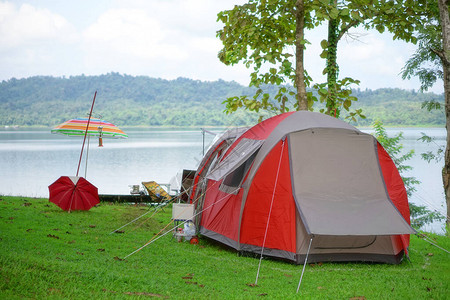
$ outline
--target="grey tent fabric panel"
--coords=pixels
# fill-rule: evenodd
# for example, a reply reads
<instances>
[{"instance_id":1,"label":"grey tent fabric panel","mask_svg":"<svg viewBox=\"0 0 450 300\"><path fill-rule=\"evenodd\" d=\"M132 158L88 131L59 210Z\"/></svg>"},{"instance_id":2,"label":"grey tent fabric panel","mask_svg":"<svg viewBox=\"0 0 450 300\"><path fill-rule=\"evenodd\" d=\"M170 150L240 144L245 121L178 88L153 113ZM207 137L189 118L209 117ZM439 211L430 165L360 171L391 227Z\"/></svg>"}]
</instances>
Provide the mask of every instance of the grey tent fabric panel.
<instances>
[{"instance_id":1,"label":"grey tent fabric panel","mask_svg":"<svg viewBox=\"0 0 450 300\"><path fill-rule=\"evenodd\" d=\"M366 236L338 235L334 236L318 235L314 235L310 253L312 255L328 255L331 257L336 254L342 258L354 255L354 254L367 255L371 256L372 255L395 255L401 252L402 249L396 246L392 241L392 237L387 235L379 236ZM305 229L298 212L296 213L296 234L297 238L296 243L296 253L304 258L307 252L310 236Z\"/></svg>"},{"instance_id":2,"label":"grey tent fabric panel","mask_svg":"<svg viewBox=\"0 0 450 300\"><path fill-rule=\"evenodd\" d=\"M383 254L387 254L394 255L401 251L401 249L394 249L394 246L392 242L391 236L386 235L374 236L376 235L368 236L357 235L353 236L342 235L332 236L318 235L314 237L311 253L317 254L336 253L360 253Z\"/></svg>"},{"instance_id":3,"label":"grey tent fabric panel","mask_svg":"<svg viewBox=\"0 0 450 300\"><path fill-rule=\"evenodd\" d=\"M393 205L387 195L378 164L376 153L373 146L375 140L371 135L344 129L315 128L289 134L290 151L296 154L291 156L291 169L293 185L293 193L303 221L311 234L330 235L385 235L410 234L414 232Z\"/></svg>"},{"instance_id":4,"label":"grey tent fabric panel","mask_svg":"<svg viewBox=\"0 0 450 300\"><path fill-rule=\"evenodd\" d=\"M324 114L307 111L297 111L286 118L278 125L266 139L254 161L253 166L248 175L248 180L243 184L244 188L248 187L262 162L275 145L286 135L291 132L304 130L314 128L341 128L358 132L360 132L357 128L336 118Z\"/></svg>"},{"instance_id":5,"label":"grey tent fabric panel","mask_svg":"<svg viewBox=\"0 0 450 300\"><path fill-rule=\"evenodd\" d=\"M342 253L320 254L309 254L308 259L308 263L327 262L374 262L379 263L398 264L402 262L404 254L403 249L401 252L395 255L383 254L357 253ZM303 264L305 260L306 255L297 255L296 262L298 264Z\"/></svg>"},{"instance_id":6,"label":"grey tent fabric panel","mask_svg":"<svg viewBox=\"0 0 450 300\"><path fill-rule=\"evenodd\" d=\"M226 157L207 175L206 179L211 179L217 181L223 178L229 174L237 168L251 156L260 147L263 142L262 140L254 140L243 138L235 147L235 148L231 150L230 154Z\"/></svg>"}]
</instances>

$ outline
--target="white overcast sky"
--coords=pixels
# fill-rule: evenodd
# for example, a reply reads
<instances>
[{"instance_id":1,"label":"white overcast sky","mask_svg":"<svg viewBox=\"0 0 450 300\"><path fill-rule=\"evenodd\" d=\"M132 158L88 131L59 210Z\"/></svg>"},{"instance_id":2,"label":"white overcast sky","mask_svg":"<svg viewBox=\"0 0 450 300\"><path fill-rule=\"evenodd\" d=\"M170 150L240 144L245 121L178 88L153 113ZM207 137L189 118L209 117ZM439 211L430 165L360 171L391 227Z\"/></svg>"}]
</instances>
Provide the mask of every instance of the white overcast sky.
<instances>
[{"instance_id":1,"label":"white overcast sky","mask_svg":"<svg viewBox=\"0 0 450 300\"><path fill-rule=\"evenodd\" d=\"M216 57L222 45L215 35L221 24L216 22L218 12L247 1L240 0L53 0L0 0L0 81L12 78L22 78L38 75L65 76L80 75L97 75L115 72L131 75L145 75L156 78L172 79L183 77L205 81L226 80L248 85L250 72L243 66L225 66ZM338 60L341 78L347 76L361 80L360 88L374 89L388 87L419 90L419 80L402 80L399 72L415 49L414 45L392 40L392 35L353 29L353 33L365 33L358 41L342 40L339 45ZM326 37L326 30L316 29L305 34L311 43L305 55L305 67L316 82L325 81L321 73L325 63L320 57L320 41ZM443 93L442 82L438 82L430 91Z\"/></svg>"}]
</instances>

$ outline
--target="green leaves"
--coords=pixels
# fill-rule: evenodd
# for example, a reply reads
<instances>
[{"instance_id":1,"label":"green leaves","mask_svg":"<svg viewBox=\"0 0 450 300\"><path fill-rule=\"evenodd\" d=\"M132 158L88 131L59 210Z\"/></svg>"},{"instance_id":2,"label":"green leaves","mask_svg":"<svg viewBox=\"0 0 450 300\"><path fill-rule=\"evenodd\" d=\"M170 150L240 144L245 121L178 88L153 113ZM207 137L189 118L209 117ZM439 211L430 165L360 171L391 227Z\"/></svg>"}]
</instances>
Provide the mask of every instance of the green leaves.
<instances>
[{"instance_id":1,"label":"green leaves","mask_svg":"<svg viewBox=\"0 0 450 300\"><path fill-rule=\"evenodd\" d=\"M379 33L383 33L385 31L385 27L381 24L377 24L375 27L376 29Z\"/></svg>"},{"instance_id":2,"label":"green leaves","mask_svg":"<svg viewBox=\"0 0 450 300\"><path fill-rule=\"evenodd\" d=\"M328 90L322 87L323 88L319 88L318 90L318 94L322 97L326 97L328 94Z\"/></svg>"},{"instance_id":3,"label":"green leaves","mask_svg":"<svg viewBox=\"0 0 450 300\"><path fill-rule=\"evenodd\" d=\"M346 98L343 102L343 106L345 110L346 109L348 112L349 110L349 109L352 103L352 101L347 98L347 100Z\"/></svg>"},{"instance_id":4,"label":"green leaves","mask_svg":"<svg viewBox=\"0 0 450 300\"><path fill-rule=\"evenodd\" d=\"M440 102L434 99L432 100L423 102L421 106L422 109L425 108L429 111L436 110L441 110L443 108Z\"/></svg>"},{"instance_id":5,"label":"green leaves","mask_svg":"<svg viewBox=\"0 0 450 300\"><path fill-rule=\"evenodd\" d=\"M323 59L326 59L328 56L328 51L327 50L323 50L321 54L320 53L320 57Z\"/></svg>"},{"instance_id":6,"label":"green leaves","mask_svg":"<svg viewBox=\"0 0 450 300\"><path fill-rule=\"evenodd\" d=\"M444 150L445 150L443 145L438 145L434 137L429 136L423 132L421 132L422 136L418 139L427 144L431 144L431 143L438 147L438 149L436 152L428 151L421 153L422 160L423 159L429 163L432 161L439 162L444 158Z\"/></svg>"},{"instance_id":7,"label":"green leaves","mask_svg":"<svg viewBox=\"0 0 450 300\"><path fill-rule=\"evenodd\" d=\"M295 92L291 86L279 86L275 91L274 86L264 86L264 88L258 88L255 92L254 96L250 97L245 95L241 96L235 96L227 98L223 103L227 107L224 111L227 115L238 111L239 110L245 110L257 113L259 116L260 121L265 117L274 115L275 114L283 113L288 111L296 105L291 103L291 101L295 101Z\"/></svg>"},{"instance_id":8,"label":"green leaves","mask_svg":"<svg viewBox=\"0 0 450 300\"><path fill-rule=\"evenodd\" d=\"M337 19L339 15L339 12L337 8L336 7L332 7L329 13L329 17L332 19Z\"/></svg>"},{"instance_id":9,"label":"green leaves","mask_svg":"<svg viewBox=\"0 0 450 300\"><path fill-rule=\"evenodd\" d=\"M350 111L352 103L358 100L357 97L351 95L352 93L351 84L359 84L359 81L348 77L344 78L344 79L336 81L331 89L329 83L315 84L313 88L317 91L319 97L318 101L321 103L325 103L327 109L321 110L321 112L338 117L339 117L341 109L344 109L349 112L346 118L356 122L358 117L364 119L365 117L362 113L362 109L358 109L354 111Z\"/></svg>"},{"instance_id":10,"label":"green leaves","mask_svg":"<svg viewBox=\"0 0 450 300\"><path fill-rule=\"evenodd\" d=\"M352 11L351 12L351 17L356 20L360 21L364 20L361 17L359 12L355 10L354 10Z\"/></svg>"},{"instance_id":11,"label":"green leaves","mask_svg":"<svg viewBox=\"0 0 450 300\"><path fill-rule=\"evenodd\" d=\"M340 15L343 17L349 16L349 12L350 12L348 8L345 8L341 10Z\"/></svg>"},{"instance_id":12,"label":"green leaves","mask_svg":"<svg viewBox=\"0 0 450 300\"><path fill-rule=\"evenodd\" d=\"M328 50L327 50L329 45L327 40L322 40L320 44L322 49L323 49L322 54L321 52L320 56L322 59L326 59L328 55Z\"/></svg>"}]
</instances>

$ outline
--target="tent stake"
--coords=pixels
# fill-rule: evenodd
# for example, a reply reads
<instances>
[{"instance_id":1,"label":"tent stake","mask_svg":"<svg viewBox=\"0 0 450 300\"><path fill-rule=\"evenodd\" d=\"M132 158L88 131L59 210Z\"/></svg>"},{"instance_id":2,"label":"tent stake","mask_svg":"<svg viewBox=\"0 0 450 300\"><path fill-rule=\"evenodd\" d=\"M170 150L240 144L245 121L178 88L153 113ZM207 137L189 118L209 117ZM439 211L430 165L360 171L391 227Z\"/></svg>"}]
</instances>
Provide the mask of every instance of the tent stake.
<instances>
[{"instance_id":1,"label":"tent stake","mask_svg":"<svg viewBox=\"0 0 450 300\"><path fill-rule=\"evenodd\" d=\"M300 292L299 291L302 280L304 274L305 268L307 264L307 261L311 246L313 237L311 237L310 241L306 255L305 260L302 271L301 275L297 289L296 293Z\"/></svg>"}]
</instances>

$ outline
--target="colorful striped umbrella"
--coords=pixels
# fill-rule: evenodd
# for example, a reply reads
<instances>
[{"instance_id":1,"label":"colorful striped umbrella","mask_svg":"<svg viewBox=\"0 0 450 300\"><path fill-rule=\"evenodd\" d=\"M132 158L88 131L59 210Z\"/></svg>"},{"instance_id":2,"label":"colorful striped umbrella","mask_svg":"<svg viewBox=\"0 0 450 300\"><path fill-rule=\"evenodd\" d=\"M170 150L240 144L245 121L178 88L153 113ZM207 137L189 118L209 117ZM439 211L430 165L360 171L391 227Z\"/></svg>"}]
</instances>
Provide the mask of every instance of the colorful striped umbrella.
<instances>
[{"instance_id":1,"label":"colorful striped umbrella","mask_svg":"<svg viewBox=\"0 0 450 300\"><path fill-rule=\"evenodd\" d=\"M90 118L89 126L87 134L90 136L96 136L102 138L128 138L127 134L113 124L103 120ZM67 121L57 126L51 130L51 133L58 133L71 136L85 136L86 127L88 122L88 118L75 118Z\"/></svg>"}]
</instances>

